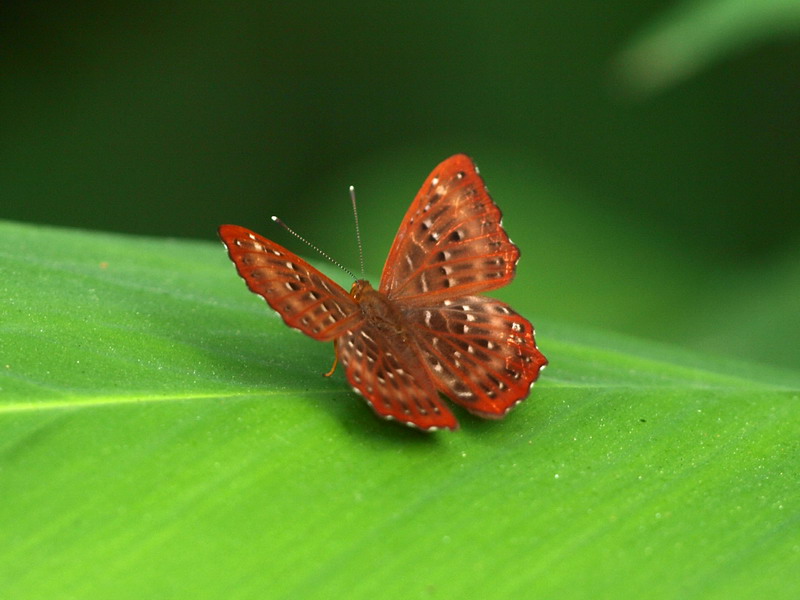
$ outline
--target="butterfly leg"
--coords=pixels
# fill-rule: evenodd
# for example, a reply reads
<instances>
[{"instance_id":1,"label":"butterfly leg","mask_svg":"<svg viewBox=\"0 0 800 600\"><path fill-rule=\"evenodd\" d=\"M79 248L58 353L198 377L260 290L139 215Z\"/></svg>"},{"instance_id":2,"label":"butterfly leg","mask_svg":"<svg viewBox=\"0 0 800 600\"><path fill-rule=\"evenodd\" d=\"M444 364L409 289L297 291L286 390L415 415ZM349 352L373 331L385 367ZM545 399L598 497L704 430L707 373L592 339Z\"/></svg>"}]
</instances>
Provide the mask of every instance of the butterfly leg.
<instances>
[{"instance_id":1,"label":"butterfly leg","mask_svg":"<svg viewBox=\"0 0 800 600\"><path fill-rule=\"evenodd\" d=\"M338 339L335 339L333 343L334 343L334 351L335 355L334 362L331 368L328 372L323 375L326 377L332 376L335 371L338 364L339 357L338 348Z\"/></svg>"}]
</instances>

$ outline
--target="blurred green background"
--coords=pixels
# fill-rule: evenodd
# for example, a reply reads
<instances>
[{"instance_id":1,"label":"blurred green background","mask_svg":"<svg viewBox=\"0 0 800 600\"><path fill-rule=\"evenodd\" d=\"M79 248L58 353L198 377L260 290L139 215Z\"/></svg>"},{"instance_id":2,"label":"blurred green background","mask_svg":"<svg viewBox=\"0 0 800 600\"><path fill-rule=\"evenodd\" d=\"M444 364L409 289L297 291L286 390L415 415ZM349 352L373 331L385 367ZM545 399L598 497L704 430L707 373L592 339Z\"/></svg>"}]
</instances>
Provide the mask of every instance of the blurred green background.
<instances>
[{"instance_id":1,"label":"blurred green background","mask_svg":"<svg viewBox=\"0 0 800 600\"><path fill-rule=\"evenodd\" d=\"M792 367L800 364L798 301L800 288L800 3L795 0L673 2L581 1L526 3L234 3L10 2L0 8L0 218L140 234L214 239L217 225L228 222L244 225L297 249L268 219L275 213L350 267L359 265L346 187L353 183L358 191L368 273L376 279L396 227L424 177L443 158L460 151L474 156L523 256L515 285L531 290L527 315L540 326L559 321L646 337L741 359Z\"/></svg>"}]
</instances>

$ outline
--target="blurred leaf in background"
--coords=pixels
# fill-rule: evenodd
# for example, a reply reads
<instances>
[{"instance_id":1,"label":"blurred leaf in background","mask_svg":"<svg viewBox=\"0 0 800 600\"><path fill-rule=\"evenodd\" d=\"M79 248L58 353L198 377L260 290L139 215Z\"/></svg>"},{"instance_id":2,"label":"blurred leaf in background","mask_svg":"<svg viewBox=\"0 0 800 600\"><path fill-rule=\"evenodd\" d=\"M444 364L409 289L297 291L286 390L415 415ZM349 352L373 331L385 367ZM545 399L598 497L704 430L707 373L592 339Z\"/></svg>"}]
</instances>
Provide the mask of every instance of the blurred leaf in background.
<instances>
[{"instance_id":1,"label":"blurred leaf in background","mask_svg":"<svg viewBox=\"0 0 800 600\"><path fill-rule=\"evenodd\" d=\"M675 85L722 60L729 59L758 45L771 42L796 42L800 37L800 3L794 0L763 0L756 2L749 0L682 0L656 17L651 25L643 29L619 56L617 66L627 88L633 93L653 93Z\"/></svg>"}]
</instances>

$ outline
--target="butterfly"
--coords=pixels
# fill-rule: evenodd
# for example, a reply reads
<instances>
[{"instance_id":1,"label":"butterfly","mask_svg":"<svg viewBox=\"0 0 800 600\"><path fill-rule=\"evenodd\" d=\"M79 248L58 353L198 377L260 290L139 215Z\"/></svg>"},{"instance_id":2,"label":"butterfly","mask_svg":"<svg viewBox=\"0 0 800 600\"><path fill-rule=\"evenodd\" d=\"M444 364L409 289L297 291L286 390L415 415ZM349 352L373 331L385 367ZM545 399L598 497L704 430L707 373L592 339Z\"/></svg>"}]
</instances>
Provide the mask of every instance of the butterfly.
<instances>
[{"instance_id":1,"label":"butterfly","mask_svg":"<svg viewBox=\"0 0 800 600\"><path fill-rule=\"evenodd\" d=\"M548 361L536 346L532 324L502 301L478 294L505 286L513 279L520 252L503 229L500 210L492 200L473 160L461 153L444 160L428 176L403 219L389 253L377 291L364 279L355 280L349 292L286 248L239 225L222 225L218 232L238 272L251 291L263 297L288 325L319 341L334 341L336 360L342 363L347 380L379 416L427 431L459 428L456 418L440 396L440 392L470 412L483 418L500 419L525 398Z\"/></svg>"}]
</instances>

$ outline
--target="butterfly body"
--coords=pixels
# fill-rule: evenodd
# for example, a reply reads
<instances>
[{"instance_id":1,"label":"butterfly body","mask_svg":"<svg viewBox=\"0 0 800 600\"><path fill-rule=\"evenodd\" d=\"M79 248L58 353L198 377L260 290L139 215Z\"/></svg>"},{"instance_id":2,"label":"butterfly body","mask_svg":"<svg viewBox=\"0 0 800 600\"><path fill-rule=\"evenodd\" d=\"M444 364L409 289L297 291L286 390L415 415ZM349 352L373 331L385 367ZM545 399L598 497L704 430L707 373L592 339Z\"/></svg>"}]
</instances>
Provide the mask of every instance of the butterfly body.
<instances>
[{"instance_id":1,"label":"butterfly body","mask_svg":"<svg viewBox=\"0 0 800 600\"><path fill-rule=\"evenodd\" d=\"M240 226L223 225L219 233L235 265L251 290L262 296L287 324L320 341L335 340L336 351L351 385L380 416L425 430L456 429L458 422L439 396L439 391L474 414L487 418L500 418L525 397L547 361L535 345L533 326L503 302L478 294L506 285L513 277L519 252L502 228L500 211L490 198L473 162L463 154L445 160L431 173L406 214L391 249L377 291L365 280L356 280L349 293L299 257L279 245Z\"/></svg>"},{"instance_id":2,"label":"butterfly body","mask_svg":"<svg viewBox=\"0 0 800 600\"><path fill-rule=\"evenodd\" d=\"M391 336L396 337L403 342L407 342L409 335L405 320L396 303L392 302L386 295L374 289L367 280L357 280L352 286L350 294L357 303L363 316L365 323Z\"/></svg>"}]
</instances>

